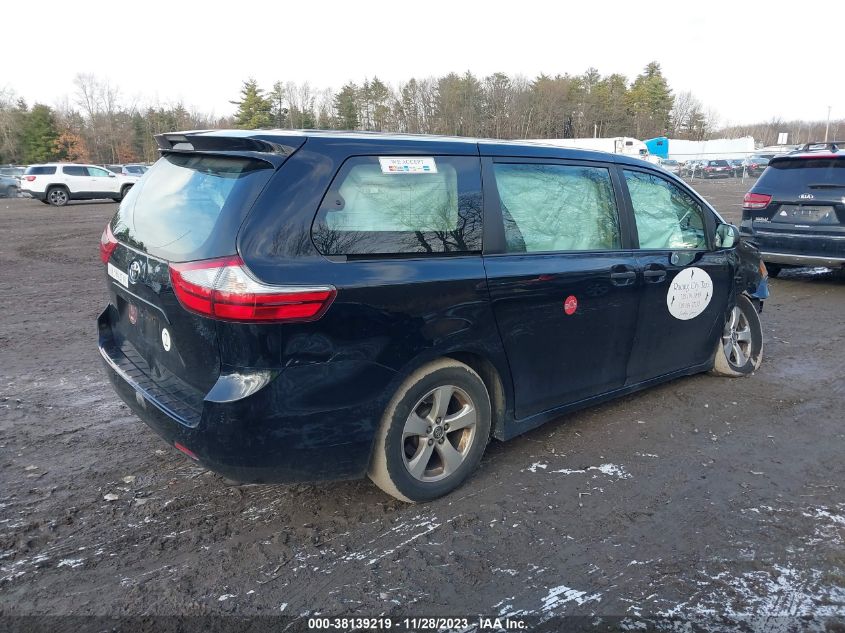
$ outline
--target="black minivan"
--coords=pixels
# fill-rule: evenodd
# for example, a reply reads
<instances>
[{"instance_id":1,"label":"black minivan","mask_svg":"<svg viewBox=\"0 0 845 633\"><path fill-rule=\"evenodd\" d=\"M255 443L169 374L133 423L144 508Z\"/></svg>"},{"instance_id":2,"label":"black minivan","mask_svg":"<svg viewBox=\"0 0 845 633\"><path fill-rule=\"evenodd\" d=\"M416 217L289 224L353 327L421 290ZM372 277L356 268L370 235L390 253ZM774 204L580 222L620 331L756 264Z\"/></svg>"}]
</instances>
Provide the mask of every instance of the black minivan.
<instances>
[{"instance_id":1,"label":"black minivan","mask_svg":"<svg viewBox=\"0 0 845 633\"><path fill-rule=\"evenodd\" d=\"M732 377L750 373L761 363L762 335L758 312L767 293L766 273L758 252L681 180L646 162L624 156L524 143L403 135L285 131L206 131L158 135L162 157L126 197L103 233L100 250L108 281L109 304L98 319L100 352L116 392L138 416L184 454L235 481L272 482L369 477L385 491L405 501L431 500L456 488L478 464L490 438L508 439L569 411L685 375L709 370Z\"/></svg>"}]
</instances>

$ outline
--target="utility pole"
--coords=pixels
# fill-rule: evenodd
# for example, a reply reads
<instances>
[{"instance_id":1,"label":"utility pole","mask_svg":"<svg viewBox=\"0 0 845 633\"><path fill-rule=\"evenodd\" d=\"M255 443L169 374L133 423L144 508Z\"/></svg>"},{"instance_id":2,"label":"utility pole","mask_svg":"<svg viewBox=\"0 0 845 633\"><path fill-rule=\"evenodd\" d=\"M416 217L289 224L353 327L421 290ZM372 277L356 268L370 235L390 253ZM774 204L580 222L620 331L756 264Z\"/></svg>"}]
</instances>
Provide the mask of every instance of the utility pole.
<instances>
[{"instance_id":1,"label":"utility pole","mask_svg":"<svg viewBox=\"0 0 845 633\"><path fill-rule=\"evenodd\" d=\"M831 106L828 106L828 110L826 126L825 131L824 141L825 143L828 141L828 137L830 120Z\"/></svg>"}]
</instances>

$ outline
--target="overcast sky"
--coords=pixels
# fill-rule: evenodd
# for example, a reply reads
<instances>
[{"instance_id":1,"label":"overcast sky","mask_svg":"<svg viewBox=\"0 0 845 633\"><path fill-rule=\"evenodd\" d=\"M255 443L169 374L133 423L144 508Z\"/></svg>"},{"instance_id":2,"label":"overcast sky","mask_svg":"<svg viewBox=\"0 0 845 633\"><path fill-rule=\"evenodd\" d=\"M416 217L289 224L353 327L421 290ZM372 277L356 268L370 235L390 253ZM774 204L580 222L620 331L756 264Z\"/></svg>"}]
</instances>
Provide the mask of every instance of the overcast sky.
<instances>
[{"instance_id":1,"label":"overcast sky","mask_svg":"<svg viewBox=\"0 0 845 633\"><path fill-rule=\"evenodd\" d=\"M125 101L173 103L180 100L195 109L220 115L232 113L242 80L251 75L268 89L275 80L309 81L314 88L334 87L376 75L394 86L408 78L469 71L480 77L499 71L521 75L580 73L592 65L603 74L618 72L634 78L651 59L659 61L675 93L691 90L705 105L718 111L721 124L756 122L774 117L824 120L830 104L833 118L845 118L845 95L839 39L845 16L845 1L753 2L684 1L567 2L426 0L271 2L144 0L80 4L62 0L17 6L12 23L6 20L0 28L0 88L9 88L29 100L55 105L64 94L73 98L75 74L93 73L118 85ZM833 30L829 39L823 35L829 25Z\"/></svg>"}]
</instances>

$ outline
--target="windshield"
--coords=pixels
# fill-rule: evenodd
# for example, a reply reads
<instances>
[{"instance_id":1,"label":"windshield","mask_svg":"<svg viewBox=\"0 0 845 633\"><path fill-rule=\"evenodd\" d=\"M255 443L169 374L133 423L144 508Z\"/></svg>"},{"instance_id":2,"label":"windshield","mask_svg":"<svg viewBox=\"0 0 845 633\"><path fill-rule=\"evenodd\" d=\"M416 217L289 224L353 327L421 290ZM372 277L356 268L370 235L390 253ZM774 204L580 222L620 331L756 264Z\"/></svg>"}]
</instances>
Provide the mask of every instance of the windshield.
<instances>
[{"instance_id":1,"label":"windshield","mask_svg":"<svg viewBox=\"0 0 845 633\"><path fill-rule=\"evenodd\" d=\"M235 253L235 237L245 213L272 174L272 167L265 162L248 158L236 158L186 154L165 155L149 171L145 177L129 191L112 222L112 231L119 240L148 253L172 261L188 261L229 255Z\"/></svg>"}]
</instances>

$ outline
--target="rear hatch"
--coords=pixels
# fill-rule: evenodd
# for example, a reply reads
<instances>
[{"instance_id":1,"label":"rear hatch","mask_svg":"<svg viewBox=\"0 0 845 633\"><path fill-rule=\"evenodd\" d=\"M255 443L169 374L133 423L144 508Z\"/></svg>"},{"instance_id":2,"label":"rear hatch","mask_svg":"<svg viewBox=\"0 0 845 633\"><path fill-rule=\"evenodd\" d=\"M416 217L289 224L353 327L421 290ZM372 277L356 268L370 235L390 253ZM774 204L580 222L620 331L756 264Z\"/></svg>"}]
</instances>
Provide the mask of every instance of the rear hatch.
<instances>
[{"instance_id":1,"label":"rear hatch","mask_svg":"<svg viewBox=\"0 0 845 633\"><path fill-rule=\"evenodd\" d=\"M106 264L111 302L106 323L100 322L101 344L139 385L188 422L197 419L203 396L211 389L220 374L220 355L215 321L185 309L174 292L171 279L171 267L183 263L235 255L238 229L246 214L274 171L274 165L254 157L175 153L162 157L128 194L104 233L101 253Z\"/></svg>"},{"instance_id":2,"label":"rear hatch","mask_svg":"<svg viewBox=\"0 0 845 633\"><path fill-rule=\"evenodd\" d=\"M746 213L750 215L754 232L774 239L779 236L790 239L789 245L793 250L798 246L794 239L806 236L809 248L816 248L809 240L817 236L845 237L845 154L803 155L775 157L746 197ZM835 249L845 248L844 242Z\"/></svg>"}]
</instances>

